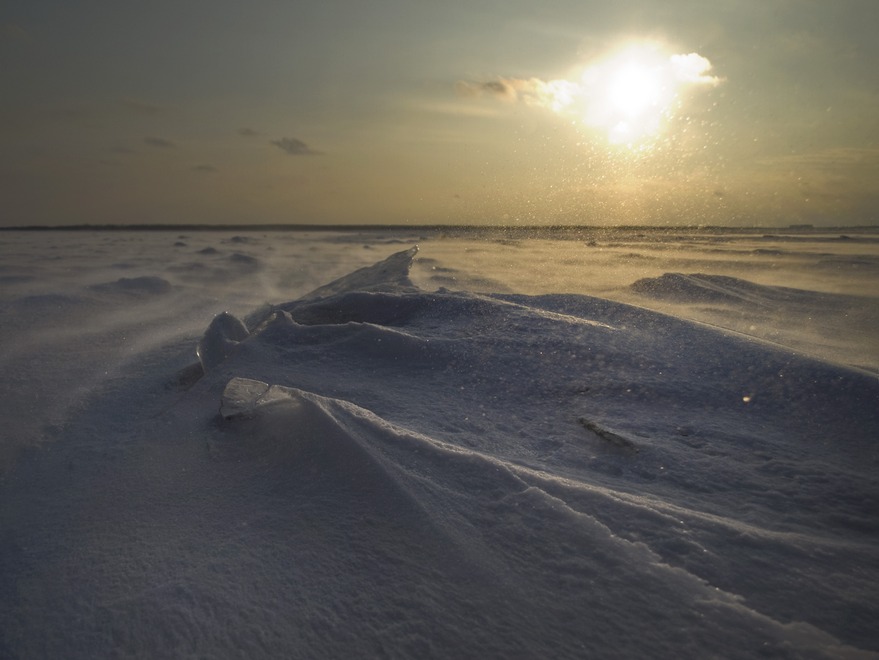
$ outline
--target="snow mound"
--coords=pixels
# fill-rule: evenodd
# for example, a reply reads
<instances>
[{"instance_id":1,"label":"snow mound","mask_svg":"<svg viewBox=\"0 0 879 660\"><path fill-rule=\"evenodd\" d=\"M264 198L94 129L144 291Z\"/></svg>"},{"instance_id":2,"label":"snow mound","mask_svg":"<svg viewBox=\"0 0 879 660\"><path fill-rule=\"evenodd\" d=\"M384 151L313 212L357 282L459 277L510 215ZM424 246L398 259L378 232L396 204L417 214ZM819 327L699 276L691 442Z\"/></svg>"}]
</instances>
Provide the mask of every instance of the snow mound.
<instances>
[{"instance_id":1,"label":"snow mound","mask_svg":"<svg viewBox=\"0 0 879 660\"><path fill-rule=\"evenodd\" d=\"M226 312L214 318L196 346L200 362L187 374L185 392L165 385L216 302L204 299L186 312L195 324L181 335L179 306L161 322L176 330L157 341L143 324L186 292L186 286L131 318L134 298L103 296L100 305L121 303L119 332L75 340L3 365L18 379L40 369L66 385L88 367L105 373L109 360L101 355L114 336L125 359L100 386L83 392L70 416L60 417L51 450L27 452L0 483L0 656L25 657L661 657L867 657L879 650L875 629L879 572L876 466L879 462L879 383L875 376L735 333L602 298L568 294L532 295L419 290L409 279L413 247L294 300L263 307L241 320ZM10 409L39 410L8 381L4 395ZM145 333L138 359L127 357L135 325ZM257 277L243 276L243 299L253 304ZM713 281L742 295L769 296L733 282ZM78 359L57 375L51 369L68 353ZM30 331L42 307L21 322ZM263 255L264 275L275 266Z\"/></svg>"},{"instance_id":2,"label":"snow mound","mask_svg":"<svg viewBox=\"0 0 879 660\"><path fill-rule=\"evenodd\" d=\"M142 276L131 278L120 278L113 282L98 284L91 287L92 289L100 292L115 293L121 293L137 295L155 295L169 293L172 289L172 285L166 280L160 277L154 276Z\"/></svg>"},{"instance_id":3,"label":"snow mound","mask_svg":"<svg viewBox=\"0 0 879 660\"><path fill-rule=\"evenodd\" d=\"M638 280L628 287L644 303L665 311L777 343L822 359L847 364L875 373L879 370L876 351L879 347L874 329L879 321L879 304L868 288L856 293L844 293L757 284L740 278L716 275L667 273L659 277Z\"/></svg>"},{"instance_id":4,"label":"snow mound","mask_svg":"<svg viewBox=\"0 0 879 660\"><path fill-rule=\"evenodd\" d=\"M249 332L242 322L233 315L227 312L223 312L214 318L199 342L197 348L197 355L204 371L209 371L228 357L240 342L249 336Z\"/></svg>"},{"instance_id":5,"label":"snow mound","mask_svg":"<svg viewBox=\"0 0 879 660\"><path fill-rule=\"evenodd\" d=\"M227 284L240 279L245 280L257 273L262 271L264 264L260 258L240 252L225 253L211 246L207 246L194 253L205 258L195 261L178 261L168 266L167 270L184 280L216 284Z\"/></svg>"},{"instance_id":6,"label":"snow mound","mask_svg":"<svg viewBox=\"0 0 879 660\"><path fill-rule=\"evenodd\" d=\"M211 443L213 456L221 460L259 460L255 480L291 502L308 502L313 514L359 549L364 547L380 566L384 585L407 584L406 612L385 610L387 593L373 575L350 576L378 599L347 626L378 625L389 618L404 616L409 632L396 640L398 652L407 654L425 643L439 656L461 648L482 648L484 653L507 655L518 649L528 655L547 653L557 657L602 653L610 646L623 655L637 654L645 640L631 634L628 621L648 622L653 653L699 655L718 644L729 649L746 634L749 644L777 652L840 651L837 641L809 625L782 625L745 606L737 596L719 590L698 576L670 565L646 544L619 535L612 518L691 516L602 487L563 479L407 429L350 402L250 379L234 378L225 386L221 409L224 422ZM468 612L480 611L480 626L467 625ZM614 517L597 514L606 508Z\"/></svg>"},{"instance_id":7,"label":"snow mound","mask_svg":"<svg viewBox=\"0 0 879 660\"><path fill-rule=\"evenodd\" d=\"M630 288L637 293L652 298L680 302L717 303L727 303L732 302L763 306L781 302L795 302L799 300L809 300L814 296L814 292L782 287L760 285L738 278L719 275L697 274L666 273L659 277L640 279L632 284Z\"/></svg>"},{"instance_id":8,"label":"snow mound","mask_svg":"<svg viewBox=\"0 0 879 660\"><path fill-rule=\"evenodd\" d=\"M74 295L58 293L49 293L47 294L39 294L29 295L14 299L9 306L12 310L19 312L49 312L61 309L65 309L79 305L83 302L83 299Z\"/></svg>"},{"instance_id":9,"label":"snow mound","mask_svg":"<svg viewBox=\"0 0 879 660\"><path fill-rule=\"evenodd\" d=\"M414 246L407 250L395 253L386 259L373 265L359 269L328 284L320 287L303 297L304 301L319 298L325 298L346 291L358 290L367 292L386 291L392 290L398 293L402 290L411 291L417 290L409 278L409 271L413 260L418 251L418 247Z\"/></svg>"},{"instance_id":10,"label":"snow mound","mask_svg":"<svg viewBox=\"0 0 879 660\"><path fill-rule=\"evenodd\" d=\"M663 627L664 617L687 622L697 610L706 638L694 642L691 655L701 655L713 640L749 631L777 650L835 643L811 626L851 643L865 644L877 609L856 596L858 577L840 578L832 566L871 564L864 544L875 532L875 480L863 469L864 457L874 456L879 424L879 382L872 376L732 333L604 299L565 294L537 296L418 290L407 278L415 249L398 253L301 298L262 310L245 324L226 317L205 335L217 338L216 362L193 391L223 391L221 414L208 443L211 456L223 464L250 465L261 488L324 502L326 519L345 520L392 510L397 540L368 538L386 555L427 543L440 554L420 559L427 570L446 575L453 565L475 584L554 634L554 652L569 656L578 645L592 643L582 631L582 620L598 621L615 647L637 653L615 621L646 620L660 647L686 648ZM442 597L444 610L480 597L460 585ZM491 624L531 630L518 614L505 610ZM813 577L790 598L790 588L805 573ZM529 592L533 606L516 599L517 589ZM437 620L438 613L419 605L420 616ZM835 558L831 563L813 561L814 553ZM646 587L650 602L633 605ZM846 604L840 610L823 607L830 600ZM430 643L446 644L438 631ZM858 616L838 615L853 606Z\"/></svg>"},{"instance_id":11,"label":"snow mound","mask_svg":"<svg viewBox=\"0 0 879 660\"><path fill-rule=\"evenodd\" d=\"M239 252L235 252L228 257L228 261L233 264L238 268L242 270L256 270L260 264L259 259Z\"/></svg>"}]
</instances>

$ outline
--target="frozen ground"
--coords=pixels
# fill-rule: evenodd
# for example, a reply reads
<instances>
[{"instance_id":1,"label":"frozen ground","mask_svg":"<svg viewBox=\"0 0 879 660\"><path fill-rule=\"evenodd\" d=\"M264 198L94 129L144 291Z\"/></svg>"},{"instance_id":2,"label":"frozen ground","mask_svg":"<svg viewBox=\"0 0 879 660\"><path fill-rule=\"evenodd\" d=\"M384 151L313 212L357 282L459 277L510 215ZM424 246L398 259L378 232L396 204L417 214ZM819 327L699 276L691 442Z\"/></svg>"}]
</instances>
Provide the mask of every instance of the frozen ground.
<instances>
[{"instance_id":1,"label":"frozen ground","mask_svg":"<svg viewBox=\"0 0 879 660\"><path fill-rule=\"evenodd\" d=\"M0 657L877 657L879 611L879 380L879 240L876 234L637 234L632 231L547 239L372 233L64 232L0 233Z\"/></svg>"}]
</instances>

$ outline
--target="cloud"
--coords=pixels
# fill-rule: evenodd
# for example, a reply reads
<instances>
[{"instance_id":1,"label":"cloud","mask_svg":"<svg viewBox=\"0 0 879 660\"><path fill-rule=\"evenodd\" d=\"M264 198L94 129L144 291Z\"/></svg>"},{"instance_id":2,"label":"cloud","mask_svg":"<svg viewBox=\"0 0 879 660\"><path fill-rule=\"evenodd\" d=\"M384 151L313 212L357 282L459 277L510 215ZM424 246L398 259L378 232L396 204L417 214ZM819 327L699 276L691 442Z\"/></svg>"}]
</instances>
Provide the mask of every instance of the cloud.
<instances>
[{"instance_id":1,"label":"cloud","mask_svg":"<svg viewBox=\"0 0 879 660\"><path fill-rule=\"evenodd\" d=\"M510 102L527 99L535 94L540 85L547 83L536 79L499 78L492 80L478 82L468 81L459 81L456 85L456 90L460 96L469 97L479 97L486 96Z\"/></svg>"},{"instance_id":2,"label":"cloud","mask_svg":"<svg viewBox=\"0 0 879 660\"><path fill-rule=\"evenodd\" d=\"M17 42L25 42L30 40L30 35L28 31L20 25L16 23L2 23L0 26L0 42L8 42L12 43Z\"/></svg>"},{"instance_id":3,"label":"cloud","mask_svg":"<svg viewBox=\"0 0 879 660\"><path fill-rule=\"evenodd\" d=\"M523 79L519 78L499 78L494 80L475 82L459 81L456 86L459 96L470 97L481 97L485 96L507 102L519 102L531 106L545 107L558 112L564 107L572 104L577 96L585 93L579 84L566 80L554 80L546 81L536 78Z\"/></svg>"},{"instance_id":4,"label":"cloud","mask_svg":"<svg viewBox=\"0 0 879 660\"><path fill-rule=\"evenodd\" d=\"M722 79L711 74L712 65L708 59L696 53L672 54L652 43L633 42L587 64L570 79L543 80L538 78L517 78L503 77L482 81L461 81L455 86L459 96L474 98L487 97L509 103L519 103L551 111L589 129L604 132L611 143L623 145L643 144L659 135L663 126L676 111L687 89L712 87L721 83Z\"/></svg>"},{"instance_id":5,"label":"cloud","mask_svg":"<svg viewBox=\"0 0 879 660\"><path fill-rule=\"evenodd\" d=\"M843 147L838 147L797 154L789 154L758 159L757 164L774 168L787 172L808 169L826 172L846 171L850 173L855 172L873 177L879 169L879 149L875 148Z\"/></svg>"},{"instance_id":6,"label":"cloud","mask_svg":"<svg viewBox=\"0 0 879 660\"><path fill-rule=\"evenodd\" d=\"M168 140L162 138L154 137L144 137L144 143L150 146L161 148L172 148L176 147L176 144Z\"/></svg>"},{"instance_id":7,"label":"cloud","mask_svg":"<svg viewBox=\"0 0 879 660\"><path fill-rule=\"evenodd\" d=\"M250 128L245 127L238 130L238 134L245 137L256 137L260 135L260 133Z\"/></svg>"},{"instance_id":8,"label":"cloud","mask_svg":"<svg viewBox=\"0 0 879 660\"><path fill-rule=\"evenodd\" d=\"M496 79L484 81L460 81L455 85L458 96L471 97L487 96L510 102L518 102L550 108L556 111L575 102L578 97L585 98L596 95L596 90L589 87L594 79L610 79L613 86L613 76L619 77L622 67L619 62L612 61L608 64L600 63L586 69L580 82L561 79L550 80L501 77ZM708 59L696 53L672 55L651 65L657 75L670 75L680 85L719 85L724 79L708 74L713 67Z\"/></svg>"},{"instance_id":9,"label":"cloud","mask_svg":"<svg viewBox=\"0 0 879 660\"><path fill-rule=\"evenodd\" d=\"M286 137L277 140L271 141L271 144L277 147L289 155L315 155L321 153L311 149L306 143L296 138Z\"/></svg>"},{"instance_id":10,"label":"cloud","mask_svg":"<svg viewBox=\"0 0 879 660\"><path fill-rule=\"evenodd\" d=\"M31 34L17 23L0 23L0 43L11 43L9 44L20 43L24 44L31 41Z\"/></svg>"},{"instance_id":11,"label":"cloud","mask_svg":"<svg viewBox=\"0 0 879 660\"><path fill-rule=\"evenodd\" d=\"M717 85L722 81L719 77L708 75L708 71L713 67L708 59L696 53L690 53L688 54L677 54L671 55L670 60L671 68L676 78L681 81L686 83L697 84Z\"/></svg>"},{"instance_id":12,"label":"cloud","mask_svg":"<svg viewBox=\"0 0 879 660\"><path fill-rule=\"evenodd\" d=\"M458 102L413 102L409 104L412 109L421 112L462 117L497 117L499 113L495 108L487 107L469 103L465 100ZM460 94L465 97L465 91Z\"/></svg>"},{"instance_id":13,"label":"cloud","mask_svg":"<svg viewBox=\"0 0 879 660\"><path fill-rule=\"evenodd\" d=\"M515 89L504 79L499 79L480 82L459 81L456 88L460 96L471 97L489 96L508 101L512 101L516 100L517 96Z\"/></svg>"},{"instance_id":14,"label":"cloud","mask_svg":"<svg viewBox=\"0 0 879 660\"><path fill-rule=\"evenodd\" d=\"M134 113L149 116L154 116L161 112L162 108L155 104L136 99L125 98L120 100L121 105Z\"/></svg>"},{"instance_id":15,"label":"cloud","mask_svg":"<svg viewBox=\"0 0 879 660\"><path fill-rule=\"evenodd\" d=\"M207 164L201 164L193 167L191 170L204 173L212 173L219 172L217 168L211 165Z\"/></svg>"}]
</instances>

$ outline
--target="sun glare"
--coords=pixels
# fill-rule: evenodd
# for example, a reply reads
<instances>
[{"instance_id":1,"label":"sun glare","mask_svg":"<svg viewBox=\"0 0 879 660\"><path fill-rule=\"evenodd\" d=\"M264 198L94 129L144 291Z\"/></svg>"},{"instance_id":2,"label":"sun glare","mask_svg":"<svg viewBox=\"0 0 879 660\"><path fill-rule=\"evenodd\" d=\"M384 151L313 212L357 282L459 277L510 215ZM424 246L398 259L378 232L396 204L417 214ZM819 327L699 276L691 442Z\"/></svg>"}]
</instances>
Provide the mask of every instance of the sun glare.
<instances>
[{"instance_id":1,"label":"sun glare","mask_svg":"<svg viewBox=\"0 0 879 660\"><path fill-rule=\"evenodd\" d=\"M613 82L608 94L610 102L616 110L629 117L636 117L657 106L661 89L658 78L652 70L642 66L632 65L624 68L614 76Z\"/></svg>"},{"instance_id":2,"label":"sun glare","mask_svg":"<svg viewBox=\"0 0 879 660\"><path fill-rule=\"evenodd\" d=\"M544 105L559 114L571 117L585 128L603 132L611 144L641 148L657 138L668 125L668 121L680 104L684 89L697 85L716 85L720 79L708 74L712 66L707 59L695 53L682 55L670 53L657 43L631 42L586 66L573 76L576 82L557 80L545 83L542 90Z\"/></svg>"},{"instance_id":3,"label":"sun glare","mask_svg":"<svg viewBox=\"0 0 879 660\"><path fill-rule=\"evenodd\" d=\"M674 78L668 74L668 67L660 56L652 52L632 49L595 65L600 70L594 78L599 82L588 91L594 111L584 116L584 122L606 130L610 141L616 144L642 142L657 135L661 130L671 111L677 92ZM590 76L583 77L588 80Z\"/></svg>"}]
</instances>

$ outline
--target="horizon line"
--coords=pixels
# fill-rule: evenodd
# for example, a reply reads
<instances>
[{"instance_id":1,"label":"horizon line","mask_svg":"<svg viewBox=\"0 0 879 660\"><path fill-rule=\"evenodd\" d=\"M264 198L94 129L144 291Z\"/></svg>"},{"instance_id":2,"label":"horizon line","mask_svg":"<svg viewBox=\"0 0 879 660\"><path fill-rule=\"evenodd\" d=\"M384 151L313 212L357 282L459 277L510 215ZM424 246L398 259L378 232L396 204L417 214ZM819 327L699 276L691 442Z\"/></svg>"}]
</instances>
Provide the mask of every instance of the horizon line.
<instances>
[{"instance_id":1,"label":"horizon line","mask_svg":"<svg viewBox=\"0 0 879 660\"><path fill-rule=\"evenodd\" d=\"M714 231L720 230L737 232L756 231L782 231L819 232L849 230L879 230L879 224L861 225L816 225L808 223L795 223L784 225L721 225L699 224L661 225L627 225L541 224L515 225L488 224L325 224L283 223L234 224L174 223L139 224L89 224L0 226L0 231L389 231L393 230L418 231L571 231L620 230L657 231L691 230Z\"/></svg>"}]
</instances>

